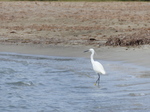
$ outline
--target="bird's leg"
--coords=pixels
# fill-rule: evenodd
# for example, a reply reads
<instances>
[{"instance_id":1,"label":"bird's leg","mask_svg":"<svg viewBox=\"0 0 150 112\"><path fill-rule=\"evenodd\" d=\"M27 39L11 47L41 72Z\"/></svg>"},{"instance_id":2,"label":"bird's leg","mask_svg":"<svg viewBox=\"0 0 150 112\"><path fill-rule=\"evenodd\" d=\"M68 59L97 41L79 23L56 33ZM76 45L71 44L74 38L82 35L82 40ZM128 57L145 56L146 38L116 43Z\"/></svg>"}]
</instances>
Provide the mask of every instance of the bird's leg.
<instances>
[{"instance_id":1,"label":"bird's leg","mask_svg":"<svg viewBox=\"0 0 150 112\"><path fill-rule=\"evenodd\" d=\"M99 88L100 78L100 74L98 72L98 78L96 82L98 85Z\"/></svg>"}]
</instances>

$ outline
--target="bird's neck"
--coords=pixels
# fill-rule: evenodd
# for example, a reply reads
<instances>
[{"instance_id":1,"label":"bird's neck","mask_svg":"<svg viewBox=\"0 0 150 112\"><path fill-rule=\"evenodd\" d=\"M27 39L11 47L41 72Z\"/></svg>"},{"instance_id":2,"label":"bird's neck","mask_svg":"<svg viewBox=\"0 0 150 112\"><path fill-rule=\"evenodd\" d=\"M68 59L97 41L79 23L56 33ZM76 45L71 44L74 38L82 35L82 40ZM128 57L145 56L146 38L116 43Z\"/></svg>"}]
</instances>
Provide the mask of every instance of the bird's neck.
<instances>
[{"instance_id":1,"label":"bird's neck","mask_svg":"<svg viewBox=\"0 0 150 112\"><path fill-rule=\"evenodd\" d=\"M94 62L93 56L94 58L94 52L92 52L91 57L91 62Z\"/></svg>"}]
</instances>

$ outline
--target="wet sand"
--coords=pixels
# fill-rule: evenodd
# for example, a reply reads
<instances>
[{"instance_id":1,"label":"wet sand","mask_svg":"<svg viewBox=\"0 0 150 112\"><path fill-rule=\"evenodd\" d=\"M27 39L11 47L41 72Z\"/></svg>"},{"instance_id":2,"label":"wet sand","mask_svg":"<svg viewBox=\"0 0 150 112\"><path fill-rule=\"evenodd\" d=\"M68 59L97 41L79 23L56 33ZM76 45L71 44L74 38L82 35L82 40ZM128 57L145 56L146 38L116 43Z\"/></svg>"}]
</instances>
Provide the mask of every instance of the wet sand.
<instances>
[{"instance_id":1,"label":"wet sand","mask_svg":"<svg viewBox=\"0 0 150 112\"><path fill-rule=\"evenodd\" d=\"M150 2L91 2L93 3L87 2L29 2L25 1L23 2L0 2L0 52L12 52L30 54L46 55L55 56L78 57L89 57L90 54L83 53L84 50L91 48L95 48L97 54L96 58L104 60L110 60L123 61L133 63L144 66L150 67L149 57L150 51L150 45L144 45L139 48L139 44L148 44L150 37ZM116 38L120 40L123 44L116 43ZM115 46L123 46L125 47L112 47ZM136 41L129 41L134 40Z\"/></svg>"},{"instance_id":2,"label":"wet sand","mask_svg":"<svg viewBox=\"0 0 150 112\"><path fill-rule=\"evenodd\" d=\"M90 48L94 48L96 52L95 57L95 58L103 60L116 61L121 61L129 63L131 63L147 67L150 67L149 57L150 51L150 47L149 45L141 46L140 48L136 48L118 47L110 47L106 46L98 48L97 47L89 46L61 46L49 45L45 46L41 45L10 45L2 44L4 45L0 45L0 52L12 52L26 54L40 55L55 56L72 57L77 57L90 58L90 53L84 53L83 51L88 49Z\"/></svg>"}]
</instances>

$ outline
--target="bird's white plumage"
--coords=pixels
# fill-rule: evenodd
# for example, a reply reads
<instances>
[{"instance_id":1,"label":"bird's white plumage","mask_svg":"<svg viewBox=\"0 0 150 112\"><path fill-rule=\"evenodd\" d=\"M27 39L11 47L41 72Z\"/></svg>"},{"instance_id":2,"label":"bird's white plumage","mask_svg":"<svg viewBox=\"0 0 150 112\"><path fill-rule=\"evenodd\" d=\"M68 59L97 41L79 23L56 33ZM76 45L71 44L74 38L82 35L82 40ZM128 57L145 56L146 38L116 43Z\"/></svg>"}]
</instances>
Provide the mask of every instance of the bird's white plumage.
<instances>
[{"instance_id":1,"label":"bird's white plumage","mask_svg":"<svg viewBox=\"0 0 150 112\"><path fill-rule=\"evenodd\" d=\"M103 66L102 65L102 64L97 61L95 61L93 57L94 57L94 51L95 53L94 49L93 50L92 48L88 50L91 52L91 61L93 68L93 69L96 73L105 74L106 74L106 73Z\"/></svg>"},{"instance_id":2,"label":"bird's white plumage","mask_svg":"<svg viewBox=\"0 0 150 112\"><path fill-rule=\"evenodd\" d=\"M102 63L101 65L98 61L94 61L93 63L92 61L93 70L97 73L106 74L106 73L103 66L102 67Z\"/></svg>"}]
</instances>

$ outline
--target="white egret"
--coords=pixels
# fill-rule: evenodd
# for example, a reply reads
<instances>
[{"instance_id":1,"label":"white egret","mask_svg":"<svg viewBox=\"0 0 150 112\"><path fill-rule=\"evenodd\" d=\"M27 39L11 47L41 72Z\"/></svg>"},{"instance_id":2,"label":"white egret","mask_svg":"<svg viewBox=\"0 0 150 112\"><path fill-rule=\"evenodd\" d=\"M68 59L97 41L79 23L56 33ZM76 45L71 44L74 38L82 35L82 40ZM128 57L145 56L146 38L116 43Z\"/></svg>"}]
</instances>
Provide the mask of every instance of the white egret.
<instances>
[{"instance_id":1,"label":"white egret","mask_svg":"<svg viewBox=\"0 0 150 112\"><path fill-rule=\"evenodd\" d=\"M100 78L100 74L106 74L106 73L103 66L102 65L102 64L97 61L94 61L93 56L94 58L94 51L95 53L94 49L90 48L92 49L90 49L83 52L91 52L91 61L93 68L94 71L98 74L98 78L96 82L98 85L99 88Z\"/></svg>"}]
</instances>

